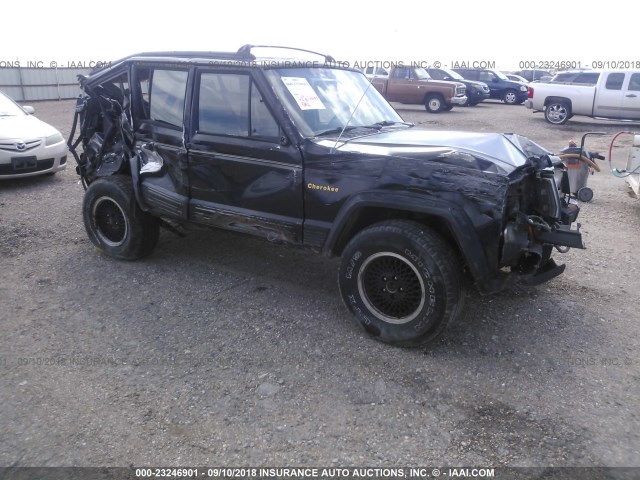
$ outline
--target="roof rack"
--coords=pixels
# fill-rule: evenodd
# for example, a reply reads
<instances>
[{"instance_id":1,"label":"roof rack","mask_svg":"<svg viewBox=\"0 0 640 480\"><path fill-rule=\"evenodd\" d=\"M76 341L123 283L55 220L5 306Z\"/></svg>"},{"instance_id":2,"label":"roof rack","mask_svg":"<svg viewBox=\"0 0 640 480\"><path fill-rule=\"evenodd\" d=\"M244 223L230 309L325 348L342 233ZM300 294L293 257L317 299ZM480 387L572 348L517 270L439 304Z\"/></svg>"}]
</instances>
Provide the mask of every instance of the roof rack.
<instances>
[{"instance_id":1,"label":"roof rack","mask_svg":"<svg viewBox=\"0 0 640 480\"><path fill-rule=\"evenodd\" d=\"M250 51L255 48L268 48L289 50L308 53L320 56L324 59L325 63L337 63L334 57L310 50L292 47L269 45L254 45L246 44L241 47L235 52L197 51L164 51L142 52L124 57L101 66L97 66L91 71L90 75L92 76L108 70L112 67L133 58L168 58L177 57L187 59L205 59L209 58L223 60L252 61L256 61L256 56Z\"/></svg>"},{"instance_id":2,"label":"roof rack","mask_svg":"<svg viewBox=\"0 0 640 480\"><path fill-rule=\"evenodd\" d=\"M134 57L166 57L195 58L214 58L234 60L255 60L255 56L247 52L247 53L239 51L237 52L225 52L203 51L165 51L143 52L128 56L122 59L123 60Z\"/></svg>"},{"instance_id":3,"label":"roof rack","mask_svg":"<svg viewBox=\"0 0 640 480\"><path fill-rule=\"evenodd\" d=\"M334 57L310 50L292 47L283 46L267 45L254 45L246 44L237 51L237 55L243 56L243 58L252 57L255 59L255 56L250 52L254 48L274 48L281 49L298 51L302 52L309 53L323 57L326 63L337 63Z\"/></svg>"}]
</instances>

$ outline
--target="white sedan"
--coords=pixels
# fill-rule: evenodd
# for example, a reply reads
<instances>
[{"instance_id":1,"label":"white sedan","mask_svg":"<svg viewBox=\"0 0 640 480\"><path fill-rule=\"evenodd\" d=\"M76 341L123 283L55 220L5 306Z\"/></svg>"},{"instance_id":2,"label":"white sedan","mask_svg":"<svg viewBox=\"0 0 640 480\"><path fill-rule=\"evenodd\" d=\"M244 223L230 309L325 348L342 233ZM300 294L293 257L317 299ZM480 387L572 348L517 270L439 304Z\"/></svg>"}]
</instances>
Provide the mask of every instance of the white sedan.
<instances>
[{"instance_id":1,"label":"white sedan","mask_svg":"<svg viewBox=\"0 0 640 480\"><path fill-rule=\"evenodd\" d=\"M0 92L0 179L9 179L44 174L51 174L65 169L68 149L63 137L57 129L31 115L35 110L30 106L21 107L2 92Z\"/></svg>"}]
</instances>

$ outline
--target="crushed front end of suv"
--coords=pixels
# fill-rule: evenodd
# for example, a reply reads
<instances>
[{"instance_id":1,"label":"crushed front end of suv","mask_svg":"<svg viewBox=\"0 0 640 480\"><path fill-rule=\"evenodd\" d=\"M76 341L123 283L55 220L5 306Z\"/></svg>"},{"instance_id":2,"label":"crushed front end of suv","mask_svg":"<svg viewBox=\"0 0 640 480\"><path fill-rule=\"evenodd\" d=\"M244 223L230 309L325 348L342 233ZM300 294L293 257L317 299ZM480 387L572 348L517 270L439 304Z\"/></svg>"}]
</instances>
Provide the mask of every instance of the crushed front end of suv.
<instances>
[{"instance_id":1,"label":"crushed front end of suv","mask_svg":"<svg viewBox=\"0 0 640 480\"><path fill-rule=\"evenodd\" d=\"M401 346L418 346L435 339L461 311L468 278L483 293L495 293L517 282L542 283L564 272L551 256L555 247L584 248L579 230L571 227L578 215L578 206L562 202L552 172L559 159L530 140L518 135L420 130L404 122L362 74L322 55L311 62L253 55L254 47L246 46L233 53L188 52L148 53L130 56L79 80L83 93L79 98L69 146L77 162L77 171L86 189L82 213L89 238L103 253L129 261L151 254L157 242L161 225L170 229L191 223L256 235L270 241L307 247L326 256L340 256L339 287L345 305L369 334L382 341Z\"/></svg>"}]
</instances>

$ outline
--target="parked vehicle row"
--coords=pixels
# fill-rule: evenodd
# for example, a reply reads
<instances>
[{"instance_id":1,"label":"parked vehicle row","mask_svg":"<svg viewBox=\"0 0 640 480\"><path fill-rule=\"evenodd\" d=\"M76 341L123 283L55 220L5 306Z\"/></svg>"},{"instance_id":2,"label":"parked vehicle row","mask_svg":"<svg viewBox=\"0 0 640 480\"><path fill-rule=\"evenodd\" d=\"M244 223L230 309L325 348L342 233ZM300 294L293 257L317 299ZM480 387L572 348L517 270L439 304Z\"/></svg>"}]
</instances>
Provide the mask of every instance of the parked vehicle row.
<instances>
[{"instance_id":1,"label":"parked vehicle row","mask_svg":"<svg viewBox=\"0 0 640 480\"><path fill-rule=\"evenodd\" d=\"M490 98L500 100L508 104L522 104L527 98L527 94L528 88L526 84L510 80L505 74L497 70L487 69L475 69L471 68L457 69L454 70L466 79L483 82L487 84L490 91Z\"/></svg>"},{"instance_id":2,"label":"parked vehicle row","mask_svg":"<svg viewBox=\"0 0 640 480\"><path fill-rule=\"evenodd\" d=\"M466 79L456 72L452 70L443 68L428 68L427 73L437 80L454 81L465 84L466 89L467 101L464 106L474 106L490 97L490 90L486 83Z\"/></svg>"},{"instance_id":3,"label":"parked vehicle row","mask_svg":"<svg viewBox=\"0 0 640 480\"><path fill-rule=\"evenodd\" d=\"M435 80L423 67L395 66L388 70L382 68L372 67L365 70L365 74L370 80L374 87L389 101L411 104L423 104L429 113L437 113L450 110L456 105L465 105L468 101L465 85L460 82Z\"/></svg>"},{"instance_id":4,"label":"parked vehicle row","mask_svg":"<svg viewBox=\"0 0 640 480\"><path fill-rule=\"evenodd\" d=\"M511 73L514 75L516 75L525 79L526 83L541 82L550 81L554 74L546 70L536 69L524 69Z\"/></svg>"},{"instance_id":5,"label":"parked vehicle row","mask_svg":"<svg viewBox=\"0 0 640 480\"><path fill-rule=\"evenodd\" d=\"M517 81L513 81L497 70L468 68L464 69L429 68L402 66L395 66L389 69L372 66L364 69L364 73L387 100L405 103L424 103L428 112L433 113L450 110L456 105L473 106L487 99L493 99L500 100L508 104L521 104L527 99L527 83Z\"/></svg>"}]
</instances>

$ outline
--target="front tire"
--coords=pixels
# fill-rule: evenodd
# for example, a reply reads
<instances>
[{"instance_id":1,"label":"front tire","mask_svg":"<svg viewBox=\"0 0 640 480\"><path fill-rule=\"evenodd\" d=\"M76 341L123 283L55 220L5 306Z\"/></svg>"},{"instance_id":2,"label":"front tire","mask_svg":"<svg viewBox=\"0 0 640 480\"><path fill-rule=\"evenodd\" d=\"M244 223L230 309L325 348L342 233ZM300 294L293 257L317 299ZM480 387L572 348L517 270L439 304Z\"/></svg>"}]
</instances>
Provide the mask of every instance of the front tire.
<instances>
[{"instance_id":1,"label":"front tire","mask_svg":"<svg viewBox=\"0 0 640 480\"><path fill-rule=\"evenodd\" d=\"M138 259L151 254L157 243L159 236L159 222L157 218L141 210L136 201L130 176L117 175L99 179L91 183L85 193L83 205L83 219L89 238L97 248L115 258L130 260Z\"/></svg>"},{"instance_id":2,"label":"front tire","mask_svg":"<svg viewBox=\"0 0 640 480\"><path fill-rule=\"evenodd\" d=\"M504 103L511 105L514 105L523 102L518 102L517 93L514 89L508 89L504 94L503 99Z\"/></svg>"},{"instance_id":3,"label":"front tire","mask_svg":"<svg viewBox=\"0 0 640 480\"><path fill-rule=\"evenodd\" d=\"M379 340L394 345L408 347L423 345L437 338L458 315L462 307L463 293L460 264L449 245L434 231L416 222L401 220L395 220L376 224L362 231L353 238L344 250L339 275L339 284L343 300L358 321L368 333Z\"/></svg>"},{"instance_id":4,"label":"front tire","mask_svg":"<svg viewBox=\"0 0 640 480\"><path fill-rule=\"evenodd\" d=\"M433 94L429 94L425 99L425 108L427 112L432 113L437 113L441 112L445 104L444 100L441 95Z\"/></svg>"},{"instance_id":5,"label":"front tire","mask_svg":"<svg viewBox=\"0 0 640 480\"><path fill-rule=\"evenodd\" d=\"M570 107L567 103L559 101L554 101L547 104L545 108L544 113L546 121L552 124L557 125L562 125L566 123L571 116L571 111Z\"/></svg>"}]
</instances>

